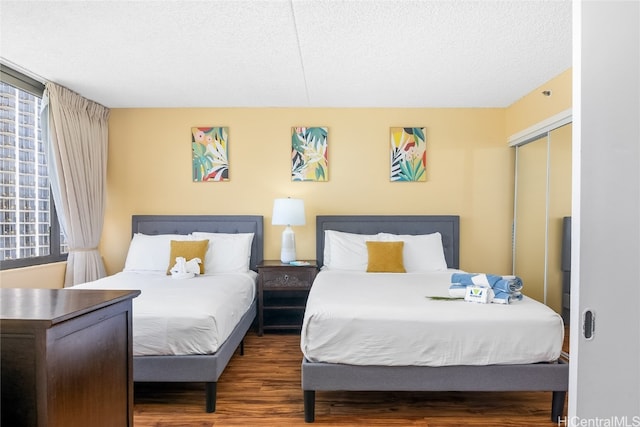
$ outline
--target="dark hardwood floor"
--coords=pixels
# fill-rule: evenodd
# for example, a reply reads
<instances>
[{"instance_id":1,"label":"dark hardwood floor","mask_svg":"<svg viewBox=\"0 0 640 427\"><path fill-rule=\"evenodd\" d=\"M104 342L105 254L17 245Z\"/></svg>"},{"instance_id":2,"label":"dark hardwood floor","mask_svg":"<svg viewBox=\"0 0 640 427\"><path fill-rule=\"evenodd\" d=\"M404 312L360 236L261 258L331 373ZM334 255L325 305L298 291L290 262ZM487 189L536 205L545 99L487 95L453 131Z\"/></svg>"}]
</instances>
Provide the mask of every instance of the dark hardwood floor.
<instances>
[{"instance_id":1,"label":"dark hardwood floor","mask_svg":"<svg viewBox=\"0 0 640 427\"><path fill-rule=\"evenodd\" d=\"M285 334L266 334L260 338L251 330L245 340L245 355L236 353L218 383L218 399L215 413L206 413L204 407L204 384L181 384L139 383L135 386L134 423L136 427L193 426L301 426L305 425L342 426L364 425L369 426L427 426L431 427L472 426L558 426L550 418L551 392L316 392L316 419L314 424L304 424L302 393L300 386L300 367L302 356L299 345L299 335ZM568 351L568 330L565 339L565 350Z\"/></svg>"}]
</instances>

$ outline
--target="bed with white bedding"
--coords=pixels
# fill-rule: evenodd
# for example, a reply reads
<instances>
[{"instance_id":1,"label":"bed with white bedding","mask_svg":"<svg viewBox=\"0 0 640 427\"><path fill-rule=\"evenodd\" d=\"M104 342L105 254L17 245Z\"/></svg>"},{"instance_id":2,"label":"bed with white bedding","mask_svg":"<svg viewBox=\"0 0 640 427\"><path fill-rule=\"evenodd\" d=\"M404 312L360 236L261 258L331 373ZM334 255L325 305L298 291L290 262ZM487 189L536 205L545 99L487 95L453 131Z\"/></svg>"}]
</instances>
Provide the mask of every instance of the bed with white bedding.
<instances>
[{"instance_id":1,"label":"bed with white bedding","mask_svg":"<svg viewBox=\"0 0 640 427\"><path fill-rule=\"evenodd\" d=\"M509 305L469 303L463 300L442 300L429 297L447 297L452 270L424 273L374 273L326 270L319 273L313 285L313 298L309 300L306 309L306 322L302 334L303 352L308 361L362 365L403 366L434 366L520 364L555 361L560 355L564 329L558 315L533 299L527 298Z\"/></svg>"},{"instance_id":2,"label":"bed with white bedding","mask_svg":"<svg viewBox=\"0 0 640 427\"><path fill-rule=\"evenodd\" d=\"M133 301L133 376L135 382L202 382L206 384L206 412L215 412L217 381L238 347L243 352L242 342L257 313L256 283L257 277L256 266L263 258L263 217L246 215L233 216L189 215L134 215L132 219L132 239L123 271L99 280L73 287L77 289L139 289L142 293ZM187 279L177 279L167 274L172 253L168 247L171 241L208 241L203 258L203 273Z\"/></svg>"},{"instance_id":3,"label":"bed with white bedding","mask_svg":"<svg viewBox=\"0 0 640 427\"><path fill-rule=\"evenodd\" d=\"M256 272L201 275L185 280L177 280L165 274L152 272L147 273L123 271L114 275L75 287L85 289L137 289L142 292L134 307L133 326L133 356L208 354L214 354L231 334L243 315L249 310L255 298Z\"/></svg>"},{"instance_id":4,"label":"bed with white bedding","mask_svg":"<svg viewBox=\"0 0 640 427\"><path fill-rule=\"evenodd\" d=\"M459 218L455 216L318 216L317 221L317 257L322 269L316 278L308 298L301 336L302 362L302 388L304 392L305 421L314 422L315 390L472 391L502 391L519 390L552 391L552 421L562 416L568 381L568 365L560 357L564 331L561 316L541 303L526 297L511 304L480 304L457 300L446 300L452 272L458 272L458 254ZM366 272L368 261L363 241L393 241L404 240L403 256L405 272Z\"/></svg>"}]
</instances>

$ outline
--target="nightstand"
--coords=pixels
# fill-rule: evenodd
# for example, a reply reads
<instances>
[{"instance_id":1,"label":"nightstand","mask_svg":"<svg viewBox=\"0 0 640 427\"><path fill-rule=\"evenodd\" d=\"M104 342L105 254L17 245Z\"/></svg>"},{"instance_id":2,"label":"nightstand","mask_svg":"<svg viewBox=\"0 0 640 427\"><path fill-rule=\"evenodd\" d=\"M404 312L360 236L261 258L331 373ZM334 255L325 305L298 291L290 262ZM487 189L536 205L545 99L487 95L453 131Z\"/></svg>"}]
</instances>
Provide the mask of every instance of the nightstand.
<instances>
[{"instance_id":1,"label":"nightstand","mask_svg":"<svg viewBox=\"0 0 640 427\"><path fill-rule=\"evenodd\" d=\"M294 266L276 261L267 260L257 265L258 275L258 335L262 337L264 330L279 330L300 331L304 313L307 297L318 270L316 260L307 261L310 265L300 266Z\"/></svg>"}]
</instances>

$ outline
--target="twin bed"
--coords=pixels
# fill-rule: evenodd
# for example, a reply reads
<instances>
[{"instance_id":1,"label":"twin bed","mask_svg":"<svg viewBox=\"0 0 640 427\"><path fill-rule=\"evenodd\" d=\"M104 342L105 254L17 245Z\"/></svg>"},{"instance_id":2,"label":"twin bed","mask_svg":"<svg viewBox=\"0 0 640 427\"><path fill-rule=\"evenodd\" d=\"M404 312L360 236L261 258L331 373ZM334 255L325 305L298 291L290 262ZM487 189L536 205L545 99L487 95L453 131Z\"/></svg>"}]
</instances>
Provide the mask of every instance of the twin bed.
<instances>
[{"instance_id":1,"label":"twin bed","mask_svg":"<svg viewBox=\"0 0 640 427\"><path fill-rule=\"evenodd\" d=\"M562 416L568 381L568 364L560 358L564 331L561 317L546 306L526 297L510 305L472 303L447 300L451 272L459 268L459 216L318 216L316 226L316 254L321 271L317 276L308 298L301 336L302 355L302 382L305 422L315 421L315 391L552 391L551 420L556 421ZM394 241L403 240L405 273L389 272L368 273L367 249L363 241Z\"/></svg>"},{"instance_id":2,"label":"twin bed","mask_svg":"<svg viewBox=\"0 0 640 427\"><path fill-rule=\"evenodd\" d=\"M123 271L103 279L74 287L78 289L94 288L129 289L140 289L142 294L133 301L133 376L135 382L205 382L207 412L215 412L217 382L238 346L243 353L243 339L254 321L257 311L256 284L256 266L263 258L263 216L157 215L133 215L132 220L132 239ZM206 267L204 274L188 279L177 280L166 274L170 261L170 240L188 240L210 240L204 262Z\"/></svg>"},{"instance_id":3,"label":"twin bed","mask_svg":"<svg viewBox=\"0 0 640 427\"><path fill-rule=\"evenodd\" d=\"M318 216L316 223L316 255L321 270L313 284L307 304L301 335L302 362L301 381L304 398L304 421L315 421L315 391L553 391L551 417L555 421L562 415L568 382L568 364L559 357L564 330L561 317L544 305L527 298L510 305L478 304L445 300L452 271L459 269L459 217L455 216ZM238 347L243 351L243 339L256 317L256 265L263 260L263 216L135 215L132 219L132 240L123 272L76 288L142 289L141 295L134 299L134 382L204 382L206 386L206 411L215 412L217 381ZM204 262L206 273L187 280L176 280L166 274L169 262L168 241L173 240L210 240ZM403 273L368 273L366 241L403 242Z\"/></svg>"}]
</instances>

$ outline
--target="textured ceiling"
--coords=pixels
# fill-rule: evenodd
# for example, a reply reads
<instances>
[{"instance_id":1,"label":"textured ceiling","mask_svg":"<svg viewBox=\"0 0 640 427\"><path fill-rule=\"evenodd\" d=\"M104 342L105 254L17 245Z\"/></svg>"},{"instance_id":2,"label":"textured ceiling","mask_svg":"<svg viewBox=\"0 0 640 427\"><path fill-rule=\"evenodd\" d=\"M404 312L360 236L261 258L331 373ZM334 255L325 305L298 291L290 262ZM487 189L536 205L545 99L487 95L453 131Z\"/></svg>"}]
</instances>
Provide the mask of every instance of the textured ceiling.
<instances>
[{"instance_id":1,"label":"textured ceiling","mask_svg":"<svg viewBox=\"0 0 640 427\"><path fill-rule=\"evenodd\" d=\"M0 61L43 80L52 80L109 107L506 107L545 82L571 67L571 0L500 1L318 0L188 1L16 1L0 0Z\"/></svg>"}]
</instances>

